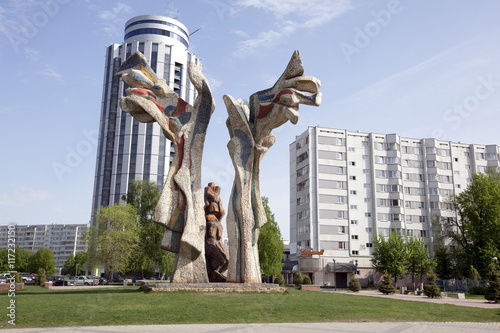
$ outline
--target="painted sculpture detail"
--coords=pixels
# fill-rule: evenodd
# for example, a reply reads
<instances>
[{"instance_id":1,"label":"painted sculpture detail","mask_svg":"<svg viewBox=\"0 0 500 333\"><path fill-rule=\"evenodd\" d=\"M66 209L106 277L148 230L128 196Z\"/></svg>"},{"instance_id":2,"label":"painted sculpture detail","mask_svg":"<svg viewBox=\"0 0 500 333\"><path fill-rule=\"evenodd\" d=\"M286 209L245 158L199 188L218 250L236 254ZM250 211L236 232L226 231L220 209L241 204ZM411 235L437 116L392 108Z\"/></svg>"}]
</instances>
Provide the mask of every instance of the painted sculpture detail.
<instances>
[{"instance_id":1,"label":"painted sculpture detail","mask_svg":"<svg viewBox=\"0 0 500 333\"><path fill-rule=\"evenodd\" d=\"M153 217L154 221L164 226L165 231L161 246L165 250L176 253L175 269L172 282L179 283L207 283L208 279L205 258L205 221L203 192L201 188L201 162L206 131L215 106L211 91L207 81L197 66L193 62L188 67L189 78L199 94L193 107L175 94L163 79L159 79L150 67L142 53L138 52L128 58L121 66L117 74L130 88L126 90L127 96L120 99L120 107L142 123L158 122L164 134L172 143L176 151Z\"/></svg>"},{"instance_id":2,"label":"painted sculpture detail","mask_svg":"<svg viewBox=\"0 0 500 333\"><path fill-rule=\"evenodd\" d=\"M221 221L225 213L222 202L220 198L220 187L215 185L214 183L209 183L207 187L205 187L205 209L206 225L205 248L205 254L207 266L208 277L210 282L226 282L226 277L224 274L227 269L229 256L222 239L223 233L223 229Z\"/></svg>"},{"instance_id":3,"label":"painted sculpture detail","mask_svg":"<svg viewBox=\"0 0 500 333\"><path fill-rule=\"evenodd\" d=\"M228 148L235 170L235 177L230 198L228 213L226 220L229 240L229 251L230 255L227 282L253 283L261 283L261 274L257 244L260 229L267 221L261 198L259 175L262 158L277 138L271 133L272 129L276 128L289 121L296 125L299 115L298 110L299 104L319 106L321 102L320 81L314 77L304 76L304 70L299 52L295 51L286 69L279 79L272 88L255 93L250 96L250 105L244 105L241 99L237 100L227 94L223 96L228 114L227 125L231 139L228 144Z\"/></svg>"}]
</instances>

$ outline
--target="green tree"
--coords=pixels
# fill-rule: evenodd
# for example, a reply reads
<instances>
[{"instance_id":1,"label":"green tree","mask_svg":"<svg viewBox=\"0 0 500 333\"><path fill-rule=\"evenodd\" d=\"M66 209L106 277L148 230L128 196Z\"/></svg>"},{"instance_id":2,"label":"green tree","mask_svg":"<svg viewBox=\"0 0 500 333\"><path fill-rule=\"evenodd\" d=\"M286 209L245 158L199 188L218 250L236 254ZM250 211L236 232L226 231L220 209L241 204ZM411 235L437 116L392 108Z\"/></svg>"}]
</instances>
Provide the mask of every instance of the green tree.
<instances>
[{"instance_id":1,"label":"green tree","mask_svg":"<svg viewBox=\"0 0 500 333\"><path fill-rule=\"evenodd\" d=\"M429 284L424 286L424 295L425 295L431 298L437 297L441 297L441 291L439 287L435 284L436 279L436 275L432 272L428 273L427 278L429 282Z\"/></svg>"},{"instance_id":2,"label":"green tree","mask_svg":"<svg viewBox=\"0 0 500 333\"><path fill-rule=\"evenodd\" d=\"M28 267L28 271L31 273L39 272L37 271L41 268L45 269L45 274L49 275L53 275L55 273L56 263L54 259L54 254L50 249L42 247L35 253L30 257Z\"/></svg>"},{"instance_id":3,"label":"green tree","mask_svg":"<svg viewBox=\"0 0 500 333\"><path fill-rule=\"evenodd\" d=\"M46 274L46 272L44 268L39 268L37 271L37 275L35 279L37 285L44 286L45 286Z\"/></svg>"},{"instance_id":4,"label":"green tree","mask_svg":"<svg viewBox=\"0 0 500 333\"><path fill-rule=\"evenodd\" d=\"M295 274L294 281L295 286L299 287L299 286L303 284L303 279L300 271L299 271Z\"/></svg>"},{"instance_id":5,"label":"green tree","mask_svg":"<svg viewBox=\"0 0 500 333\"><path fill-rule=\"evenodd\" d=\"M406 271L412 276L412 286L415 291L415 275L419 275L421 284L423 280L423 276L427 274L429 270L434 267L434 261L429 256L424 240L421 238L415 238L411 237L407 240L406 245L408 257L408 263Z\"/></svg>"},{"instance_id":6,"label":"green tree","mask_svg":"<svg viewBox=\"0 0 500 333\"><path fill-rule=\"evenodd\" d=\"M79 252L75 254L77 255L70 254L63 267L63 270L64 274L77 275L82 275L85 273L84 272L83 268L85 263L87 263L87 254L85 253Z\"/></svg>"},{"instance_id":7,"label":"green tree","mask_svg":"<svg viewBox=\"0 0 500 333\"><path fill-rule=\"evenodd\" d=\"M21 247L17 246L16 247L16 253L15 261L16 271L21 272L26 272L28 271L29 261L33 254L32 252L26 249L22 249Z\"/></svg>"},{"instance_id":8,"label":"green tree","mask_svg":"<svg viewBox=\"0 0 500 333\"><path fill-rule=\"evenodd\" d=\"M0 249L0 272L4 272L11 271L11 269L9 269L8 262L8 250L6 249Z\"/></svg>"},{"instance_id":9,"label":"green tree","mask_svg":"<svg viewBox=\"0 0 500 333\"><path fill-rule=\"evenodd\" d=\"M371 260L372 262L372 266L380 273L387 271L389 275L394 278L394 284L397 285L398 278L402 278L408 265L408 250L403 238L395 229L389 236L387 241L383 236L375 235L373 239L374 249L373 255Z\"/></svg>"},{"instance_id":10,"label":"green tree","mask_svg":"<svg viewBox=\"0 0 500 333\"><path fill-rule=\"evenodd\" d=\"M131 259L134 253L137 249L139 226L138 225L138 217L136 209L132 206L127 204L114 204L116 205L105 207L101 207L96 215L96 224L89 229L85 237L90 241L92 249L88 254L92 263L99 262L103 264L108 274L108 282L111 278L114 271L125 275Z\"/></svg>"},{"instance_id":11,"label":"green tree","mask_svg":"<svg viewBox=\"0 0 500 333\"><path fill-rule=\"evenodd\" d=\"M435 270L436 274L442 279L451 279L453 272L453 266L452 262L451 257L446 247L444 246L434 246L434 252Z\"/></svg>"},{"instance_id":12,"label":"green tree","mask_svg":"<svg viewBox=\"0 0 500 333\"><path fill-rule=\"evenodd\" d=\"M460 218L455 224L454 232L450 233L459 251L457 255L460 260L459 270L462 276L468 276L470 266L473 265L482 276L487 276L489 271L489 266L492 262L492 257L500 257L500 184L498 181L498 174L494 171L489 171L490 175L480 174L473 174L472 183L461 193L454 199L454 207L457 211Z\"/></svg>"},{"instance_id":13,"label":"green tree","mask_svg":"<svg viewBox=\"0 0 500 333\"><path fill-rule=\"evenodd\" d=\"M124 201L136 208L139 216L139 234L138 249L132 259L130 270L140 271L143 278L152 274L156 268L162 271L163 264L172 262L173 254L168 254L160 248L164 230L162 226L153 222L152 218L160 195L158 187L155 182L134 180L130 185L127 194L122 197Z\"/></svg>"},{"instance_id":14,"label":"green tree","mask_svg":"<svg viewBox=\"0 0 500 333\"><path fill-rule=\"evenodd\" d=\"M281 274L283 264L282 261L284 257L284 245L281 233L278 225L273 214L270 209L269 205L269 201L267 197L262 197L263 206L266 212L267 222L260 230L258 241L258 248L260 264L263 276L277 276Z\"/></svg>"},{"instance_id":15,"label":"green tree","mask_svg":"<svg viewBox=\"0 0 500 333\"><path fill-rule=\"evenodd\" d=\"M500 275L499 273L496 269L496 265L490 265L489 282L487 289L486 287L485 295L485 299L492 302L499 303L500 301Z\"/></svg>"}]
</instances>

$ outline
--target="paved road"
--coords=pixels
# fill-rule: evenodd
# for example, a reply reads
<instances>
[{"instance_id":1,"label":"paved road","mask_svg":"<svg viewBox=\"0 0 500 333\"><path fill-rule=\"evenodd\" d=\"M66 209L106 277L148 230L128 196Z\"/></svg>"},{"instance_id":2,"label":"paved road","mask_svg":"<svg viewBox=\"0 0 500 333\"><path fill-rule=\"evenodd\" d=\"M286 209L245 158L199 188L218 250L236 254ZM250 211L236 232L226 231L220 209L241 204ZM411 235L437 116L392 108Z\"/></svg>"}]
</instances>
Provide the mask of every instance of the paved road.
<instances>
[{"instance_id":1,"label":"paved road","mask_svg":"<svg viewBox=\"0 0 500 333\"><path fill-rule=\"evenodd\" d=\"M500 323L436 323L420 322L374 323L370 322L356 323L292 323L270 324L218 324L208 325L204 324L190 325L162 325L140 326L83 327L16 329L10 329L2 330L2 333L6 332L19 333L64 333L68 332L77 333L107 333L111 332L128 333L144 332L153 333L161 332L176 333L227 333L231 332L250 333L305 333L337 332L342 333L394 333L398 332L413 333L495 333L500 332Z\"/></svg>"}]
</instances>

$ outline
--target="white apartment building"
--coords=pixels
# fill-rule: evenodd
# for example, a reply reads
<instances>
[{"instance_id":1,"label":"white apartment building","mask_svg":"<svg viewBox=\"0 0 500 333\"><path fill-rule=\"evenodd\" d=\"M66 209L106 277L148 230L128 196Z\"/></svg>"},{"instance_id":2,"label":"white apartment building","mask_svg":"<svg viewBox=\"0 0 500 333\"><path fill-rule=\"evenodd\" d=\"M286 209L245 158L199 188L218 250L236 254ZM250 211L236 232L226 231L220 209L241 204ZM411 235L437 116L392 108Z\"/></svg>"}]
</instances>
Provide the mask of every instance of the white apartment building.
<instances>
[{"instance_id":1,"label":"white apartment building","mask_svg":"<svg viewBox=\"0 0 500 333\"><path fill-rule=\"evenodd\" d=\"M354 274L366 285L373 273L370 260L373 249L372 238L376 233L387 237L393 229L406 236L423 237L432 256L432 245L431 220L437 216L446 219L457 219L455 213L447 208L446 198L458 194L471 182L472 174L485 171L488 166L499 167L499 146L458 143L433 139L417 139L401 137L395 134L364 133L310 126L307 131L298 136L290 146L290 220L291 254L298 258L300 271L310 275L314 283L344 287Z\"/></svg>"},{"instance_id":2,"label":"white apartment building","mask_svg":"<svg viewBox=\"0 0 500 333\"><path fill-rule=\"evenodd\" d=\"M140 123L129 114L122 112L118 100L125 95L126 85L115 74L122 63L132 54L139 51L144 55L159 78L165 79L167 84L182 98L188 103L193 104L197 94L188 77L188 66L191 61L201 66L200 62L195 55L188 52L189 42L188 29L177 20L169 17L154 15L141 15L128 20L125 25L123 44L112 44L106 48L102 102L92 207L92 218L99 207L112 205L120 202L122 196L127 193L131 180L147 180L156 182L162 189L174 151L170 141L165 138L158 123Z\"/></svg>"},{"instance_id":3,"label":"white apartment building","mask_svg":"<svg viewBox=\"0 0 500 333\"><path fill-rule=\"evenodd\" d=\"M85 252L85 242L83 236L89 225L87 224L51 224L47 225L15 225L15 244L23 249L26 249L35 253L42 247L49 248L54 254L56 265L56 270L61 269L66 261L70 254L74 255L79 252ZM7 249L8 239L8 226L0 226L0 248Z\"/></svg>"}]
</instances>

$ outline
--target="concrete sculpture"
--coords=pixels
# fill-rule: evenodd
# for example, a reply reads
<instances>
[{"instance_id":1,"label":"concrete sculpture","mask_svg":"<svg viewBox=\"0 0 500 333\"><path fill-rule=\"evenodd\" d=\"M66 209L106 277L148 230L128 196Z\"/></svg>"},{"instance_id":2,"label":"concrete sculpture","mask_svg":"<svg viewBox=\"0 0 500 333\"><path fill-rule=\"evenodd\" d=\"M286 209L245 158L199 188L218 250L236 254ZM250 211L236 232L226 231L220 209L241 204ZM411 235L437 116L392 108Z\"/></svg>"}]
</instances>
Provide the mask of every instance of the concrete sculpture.
<instances>
[{"instance_id":1,"label":"concrete sculpture","mask_svg":"<svg viewBox=\"0 0 500 333\"><path fill-rule=\"evenodd\" d=\"M208 283L208 278L205 257L205 221L203 193L201 187L201 161L206 131L215 105L208 82L196 65L191 63L188 69L190 79L199 94L193 107L173 92L163 79L158 78L141 53L137 52L128 58L120 67L117 74L130 88L126 90L127 96L120 99L120 107L141 122L157 122L161 127L164 134L174 145L175 154L153 217L154 221L164 226L165 231L161 246L165 250L177 253L172 283Z\"/></svg>"},{"instance_id":2,"label":"concrete sculpture","mask_svg":"<svg viewBox=\"0 0 500 333\"><path fill-rule=\"evenodd\" d=\"M298 110L299 104L319 106L321 102L320 81L314 77L304 76L304 70L299 52L295 51L287 67L279 79L272 88L255 93L250 96L250 105L245 105L241 99L237 100L227 94L223 96L228 114L227 125L231 139L228 144L228 148L235 170L235 177L230 198L228 213L226 220L229 240L229 251L230 255L227 281L243 283L261 283L261 275L257 244L260 228L268 221L261 200L259 177L260 164L264 155L277 139L270 131L289 121L296 125L299 115Z\"/></svg>"},{"instance_id":3,"label":"concrete sculpture","mask_svg":"<svg viewBox=\"0 0 500 333\"><path fill-rule=\"evenodd\" d=\"M224 273L227 269L229 256L222 239L223 233L223 229L221 221L225 213L222 202L220 198L220 188L213 183L209 183L207 187L205 187L205 209L206 225L205 248L205 254L207 266L208 277L210 282L227 282Z\"/></svg>"}]
</instances>

